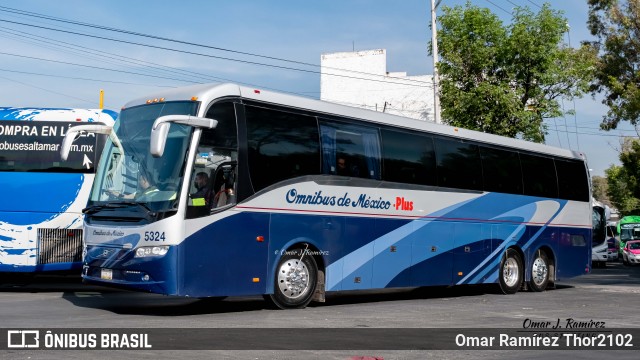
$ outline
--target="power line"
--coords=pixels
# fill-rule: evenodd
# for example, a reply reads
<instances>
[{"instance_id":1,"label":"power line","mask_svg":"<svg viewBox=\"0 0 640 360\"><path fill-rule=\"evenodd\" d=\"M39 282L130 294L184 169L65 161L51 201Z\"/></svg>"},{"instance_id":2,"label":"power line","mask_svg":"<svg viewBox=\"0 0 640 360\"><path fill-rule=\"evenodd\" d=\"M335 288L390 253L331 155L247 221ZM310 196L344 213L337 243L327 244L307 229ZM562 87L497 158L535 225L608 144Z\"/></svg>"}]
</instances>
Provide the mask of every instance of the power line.
<instances>
[{"instance_id":1,"label":"power line","mask_svg":"<svg viewBox=\"0 0 640 360\"><path fill-rule=\"evenodd\" d=\"M539 5L530 0L527 0L528 2L541 9L543 8Z\"/></svg>"},{"instance_id":2,"label":"power line","mask_svg":"<svg viewBox=\"0 0 640 360\"><path fill-rule=\"evenodd\" d=\"M503 11L513 16L513 15L510 11L506 10L500 6L496 4L490 0L486 0L486 1Z\"/></svg>"},{"instance_id":3,"label":"power line","mask_svg":"<svg viewBox=\"0 0 640 360\"><path fill-rule=\"evenodd\" d=\"M321 72L316 70L308 70L277 65L261 63L252 61L230 58L207 54L184 50L180 50L159 46L118 39L111 38L97 35L86 34L77 32L30 24L3 19L0 19L2 21L14 24L38 28L46 30L61 32L81 36L88 37L140 46L162 50L217 59L261 66L269 67L284 70L288 70L316 74L321 74ZM405 83L364 78L346 75L335 74L324 72L325 75L362 80L392 84L399 84L411 86L424 87L432 86L433 84L407 79L394 78L396 79L405 81ZM410 82L423 83L420 85L414 85Z\"/></svg>"},{"instance_id":4,"label":"power line","mask_svg":"<svg viewBox=\"0 0 640 360\"><path fill-rule=\"evenodd\" d=\"M47 59L23 55L1 52L0 51L0 55L4 55L25 58L42 61L82 67L101 70L121 73L126 74L151 77L164 79L178 81L190 82L193 84L198 82L193 81L189 81L180 79L166 77L139 73L121 70L112 69L101 67L74 63Z\"/></svg>"},{"instance_id":5,"label":"power line","mask_svg":"<svg viewBox=\"0 0 640 360\"><path fill-rule=\"evenodd\" d=\"M510 0L505 0L510 3L516 7L518 7L520 6L514 3Z\"/></svg>"},{"instance_id":6,"label":"power line","mask_svg":"<svg viewBox=\"0 0 640 360\"><path fill-rule=\"evenodd\" d=\"M69 46L54 44L52 45L63 48L70 49L72 53L77 54L84 57L91 58L87 53L93 53L99 56L130 64L141 65L147 70L152 69L164 72L177 74L183 76L185 75L197 78L199 84L203 78L215 81L232 82L238 83L251 86L261 87L261 88L291 93L287 91L247 83L196 72L175 68L151 62L124 56L112 56L100 51L86 47L79 46L65 42L51 39L46 37L39 36L25 32L10 29L11 31L15 31L21 34L26 34L34 36L30 39L47 44L52 44L49 42L37 39L38 38L43 38L55 42L69 45ZM11 34L16 36L30 38L29 36ZM57 51L65 51L53 47L49 47ZM190 80L182 80L180 81L193 82ZM9 28L1 27L0 28L8 29ZM79 50L74 49L79 47ZM41 47L43 45L37 45Z\"/></svg>"},{"instance_id":7,"label":"power line","mask_svg":"<svg viewBox=\"0 0 640 360\"><path fill-rule=\"evenodd\" d=\"M210 49L227 52L279 61L318 68L319 65L305 62L240 51L179 40L126 30L69 20L7 7L0 6L0 9L4 9L7 12L71 24L81 26L94 28L148 38ZM217 56L200 54L187 51L180 51L188 54L212 57L225 60L244 62L244 63L296 71L317 73L321 72L269 64L260 63L244 60L221 57ZM339 68L325 67L325 69L341 71L357 74L402 80L406 82L413 82L424 85L432 85L418 80L389 77L385 75L375 74ZM83 36L92 36L107 40L122 42L172 51L178 51L180 50L171 49L155 46L145 44L141 44L86 34L82 34L71 31L56 29L49 29L55 31L61 31ZM13 22L22 25L28 26L41 27L36 25ZM334 74L326 74L333 76L351 77L350 76ZM378 81L371 79L365 79L371 81ZM0 21L9 21L5 20L0 19Z\"/></svg>"},{"instance_id":8,"label":"power line","mask_svg":"<svg viewBox=\"0 0 640 360\"><path fill-rule=\"evenodd\" d=\"M86 78L78 77L74 77L58 75L47 74L32 72L4 69L0 68L0 71L21 74L35 75L42 76L50 77L63 78L77 80L90 81L111 83L133 85L147 86L162 87L170 87L172 88L176 86L160 85L155 85L135 83L118 81L111 80L97 79Z\"/></svg>"},{"instance_id":9,"label":"power line","mask_svg":"<svg viewBox=\"0 0 640 360\"><path fill-rule=\"evenodd\" d=\"M255 57L263 58L302 65L316 67L319 65L309 63L264 55L218 47L179 40L131 31L127 30L92 24L55 17L48 16L41 14L3 6L0 6L0 9L12 13L29 16L76 25L104 30L137 36L149 38L193 46L206 48L226 52Z\"/></svg>"},{"instance_id":10,"label":"power line","mask_svg":"<svg viewBox=\"0 0 640 360\"><path fill-rule=\"evenodd\" d=\"M230 82L237 83L243 85L249 86L286 93L305 96L303 94L275 88L261 85L254 84L236 80L223 78L197 72L175 68L147 61L128 57L120 55L118 56L111 56L101 51L82 46L78 46L70 43L56 40L42 36L38 36L33 34L4 27L0 27L6 29L22 34L27 34L36 37L35 41L41 42L47 44L51 43L36 38L41 38L49 40L53 42L69 45L67 46L57 44L51 44L59 47L71 49L72 53L89 58L86 53L93 53L102 57L106 57L121 62L145 66L145 69L153 68L160 71L195 77L197 76L198 80L207 79L215 81ZM29 36L11 34L15 36L30 38ZM49 47L57 51L64 51L53 47ZM73 49L78 47L79 50ZM189 82L189 80L180 80L185 81Z\"/></svg>"},{"instance_id":11,"label":"power line","mask_svg":"<svg viewBox=\"0 0 640 360\"><path fill-rule=\"evenodd\" d=\"M70 95L55 91L40 87L9 78L2 76L0 76L0 78L26 86L38 89L44 91L67 97L71 98L85 102L92 104L96 102L85 99L80 98Z\"/></svg>"}]
</instances>

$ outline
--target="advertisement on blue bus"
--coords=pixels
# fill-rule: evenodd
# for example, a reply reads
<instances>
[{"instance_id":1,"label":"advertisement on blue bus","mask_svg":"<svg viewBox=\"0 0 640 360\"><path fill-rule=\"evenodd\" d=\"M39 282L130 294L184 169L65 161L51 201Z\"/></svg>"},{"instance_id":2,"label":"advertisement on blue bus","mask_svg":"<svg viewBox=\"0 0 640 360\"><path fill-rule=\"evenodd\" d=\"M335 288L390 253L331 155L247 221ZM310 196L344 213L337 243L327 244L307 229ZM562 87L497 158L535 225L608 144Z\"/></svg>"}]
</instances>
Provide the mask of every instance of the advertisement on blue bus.
<instances>
[{"instance_id":1,"label":"advertisement on blue bus","mask_svg":"<svg viewBox=\"0 0 640 360\"><path fill-rule=\"evenodd\" d=\"M112 127L118 114L110 110L58 108L22 108L0 107L0 206L0 273L80 270L82 255L82 210L86 205L95 170L106 136L94 133L84 133L79 135L71 149L68 161L62 161L59 152L60 145L69 128L81 124L101 124Z\"/></svg>"}]
</instances>

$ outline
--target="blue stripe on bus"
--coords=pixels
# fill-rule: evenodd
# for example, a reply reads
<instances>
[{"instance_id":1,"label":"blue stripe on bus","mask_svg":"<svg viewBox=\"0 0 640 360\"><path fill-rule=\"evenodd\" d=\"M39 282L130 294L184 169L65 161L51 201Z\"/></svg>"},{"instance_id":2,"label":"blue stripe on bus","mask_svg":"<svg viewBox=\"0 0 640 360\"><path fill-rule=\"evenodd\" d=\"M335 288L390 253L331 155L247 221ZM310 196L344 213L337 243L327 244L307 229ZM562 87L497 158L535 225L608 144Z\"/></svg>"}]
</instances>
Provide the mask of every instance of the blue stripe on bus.
<instances>
[{"instance_id":1,"label":"blue stripe on bus","mask_svg":"<svg viewBox=\"0 0 640 360\"><path fill-rule=\"evenodd\" d=\"M70 205L74 202L81 188L85 178L83 174L47 173L22 173L2 172L4 188L0 190L1 201L0 206L0 222L16 225L24 225L37 224L54 218L65 212Z\"/></svg>"},{"instance_id":2,"label":"blue stripe on bus","mask_svg":"<svg viewBox=\"0 0 640 360\"><path fill-rule=\"evenodd\" d=\"M127 269L144 271L151 274L151 279L163 279L164 293L193 296L244 295L264 294L272 291L277 263L287 248L296 243L309 243L324 253L321 257L326 269L326 288L330 291L396 287L485 283L497 281L498 268L505 248L516 243L525 253L528 262L539 246L548 246L556 259L556 277L569 277L585 273L580 265L589 263L583 252L575 251L575 247L584 247L590 230L562 225L547 226L567 202L553 200L559 207L550 214L543 214L547 223L531 223L531 219L541 219L537 212L536 198L487 194L478 198L429 215L424 219L417 220L342 216L337 214L321 215L279 212L275 213L242 211L213 223L193 234L162 259L141 260ZM131 258L112 258L105 260L87 260L90 266L108 265L116 270L121 262L131 263ZM160 269L180 269L183 273L156 273ZM255 241L258 236L264 236L265 242ZM228 258L238 259L237 263L229 263ZM176 267L167 264L174 263L181 264Z\"/></svg>"}]
</instances>

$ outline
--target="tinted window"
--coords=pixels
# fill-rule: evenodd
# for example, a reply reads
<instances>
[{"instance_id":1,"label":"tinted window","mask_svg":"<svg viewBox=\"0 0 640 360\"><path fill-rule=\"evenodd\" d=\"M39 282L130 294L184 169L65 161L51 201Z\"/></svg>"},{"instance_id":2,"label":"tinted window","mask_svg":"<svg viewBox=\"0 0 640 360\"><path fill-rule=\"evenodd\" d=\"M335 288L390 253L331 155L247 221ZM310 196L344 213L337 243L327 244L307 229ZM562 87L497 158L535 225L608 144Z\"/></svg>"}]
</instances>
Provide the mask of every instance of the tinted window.
<instances>
[{"instance_id":1,"label":"tinted window","mask_svg":"<svg viewBox=\"0 0 640 360\"><path fill-rule=\"evenodd\" d=\"M305 175L320 174L320 161L319 138L316 119L313 117L246 105L247 134L251 179L254 190L258 191L270 185L283 180Z\"/></svg>"},{"instance_id":2,"label":"tinted window","mask_svg":"<svg viewBox=\"0 0 640 360\"><path fill-rule=\"evenodd\" d=\"M522 177L518 153L511 151L485 147L480 147L480 151L482 162L484 191L518 194L523 194Z\"/></svg>"},{"instance_id":3,"label":"tinted window","mask_svg":"<svg viewBox=\"0 0 640 360\"><path fill-rule=\"evenodd\" d=\"M352 177L357 177L373 179L380 179L380 165L381 155L377 129L363 126L333 122L323 121L320 125L322 143L323 159L323 173Z\"/></svg>"},{"instance_id":4,"label":"tinted window","mask_svg":"<svg viewBox=\"0 0 640 360\"><path fill-rule=\"evenodd\" d=\"M440 138L435 138L438 186L475 190L482 190L482 170L478 147L477 145L459 140L452 140Z\"/></svg>"},{"instance_id":5,"label":"tinted window","mask_svg":"<svg viewBox=\"0 0 640 360\"><path fill-rule=\"evenodd\" d=\"M555 159L555 162L558 179L559 193L559 198L570 200L585 201L589 201L589 185L586 168L584 162L580 161L572 161Z\"/></svg>"},{"instance_id":6,"label":"tinted window","mask_svg":"<svg viewBox=\"0 0 640 360\"><path fill-rule=\"evenodd\" d=\"M201 138L201 145L212 146L212 147L229 149L237 151L237 132L235 112L234 103L230 102L225 102L223 103L216 103L208 110L205 116L207 118L218 120L218 123L215 129L204 129Z\"/></svg>"},{"instance_id":7,"label":"tinted window","mask_svg":"<svg viewBox=\"0 0 640 360\"><path fill-rule=\"evenodd\" d=\"M605 231L606 223L605 212L604 208L598 207L592 207L592 246L598 245L605 241Z\"/></svg>"},{"instance_id":8,"label":"tinted window","mask_svg":"<svg viewBox=\"0 0 640 360\"><path fill-rule=\"evenodd\" d=\"M555 198L558 196L556 175L554 163L552 158L524 154L520 154L525 195Z\"/></svg>"},{"instance_id":9,"label":"tinted window","mask_svg":"<svg viewBox=\"0 0 640 360\"><path fill-rule=\"evenodd\" d=\"M436 185L435 155L432 138L426 136L395 131L383 130L382 135L383 162L384 166L383 173L383 180L388 181L414 184L429 185Z\"/></svg>"}]
</instances>

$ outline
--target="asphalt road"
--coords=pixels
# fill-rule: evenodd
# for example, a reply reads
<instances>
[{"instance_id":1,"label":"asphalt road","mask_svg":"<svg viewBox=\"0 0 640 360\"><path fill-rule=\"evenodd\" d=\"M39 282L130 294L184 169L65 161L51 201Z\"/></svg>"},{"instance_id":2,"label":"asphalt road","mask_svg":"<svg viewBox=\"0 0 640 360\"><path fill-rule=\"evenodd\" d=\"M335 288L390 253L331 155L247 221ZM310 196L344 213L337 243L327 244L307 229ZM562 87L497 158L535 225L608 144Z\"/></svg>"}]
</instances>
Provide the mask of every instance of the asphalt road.
<instances>
[{"instance_id":1,"label":"asphalt road","mask_svg":"<svg viewBox=\"0 0 640 360\"><path fill-rule=\"evenodd\" d=\"M159 350L164 344L155 344L155 349L120 351L96 350L28 350L18 349L0 350L0 359L83 359L87 357L105 359L159 359L179 357L229 359L387 359L427 359L510 358L529 359L566 357L594 359L611 358L637 358L637 351L585 350L380 350L353 349L349 350L285 350L288 346L279 347L275 350L262 350L258 344L270 341L290 344L291 348L304 348L315 341L331 345L331 341L348 342L348 337L366 336L371 329L387 329L389 336L372 337L373 348L383 348L389 343L407 341L401 334L408 328L443 329L441 333L476 328L509 329L524 329L535 324L565 324L569 321L600 323L607 329L640 328L640 267L629 267L616 262L603 269L594 269L592 274L559 283L557 288L540 293L522 292L512 295L499 295L493 287L475 286L448 288L432 288L381 293L333 294L325 304L314 304L303 310L271 310L260 297L242 298L228 298L221 301L180 298L124 291L84 285L74 276L41 276L34 278L4 279L0 288L0 329L68 329L93 328L97 330L152 329L175 333L175 338L188 335L190 329L234 328L229 341L240 345L231 350ZM186 348L202 340L202 336L190 336L191 340L184 340ZM327 339L309 330L319 328ZM424 334L436 338L439 334L431 332ZM433 345L433 338L424 342Z\"/></svg>"}]
</instances>

